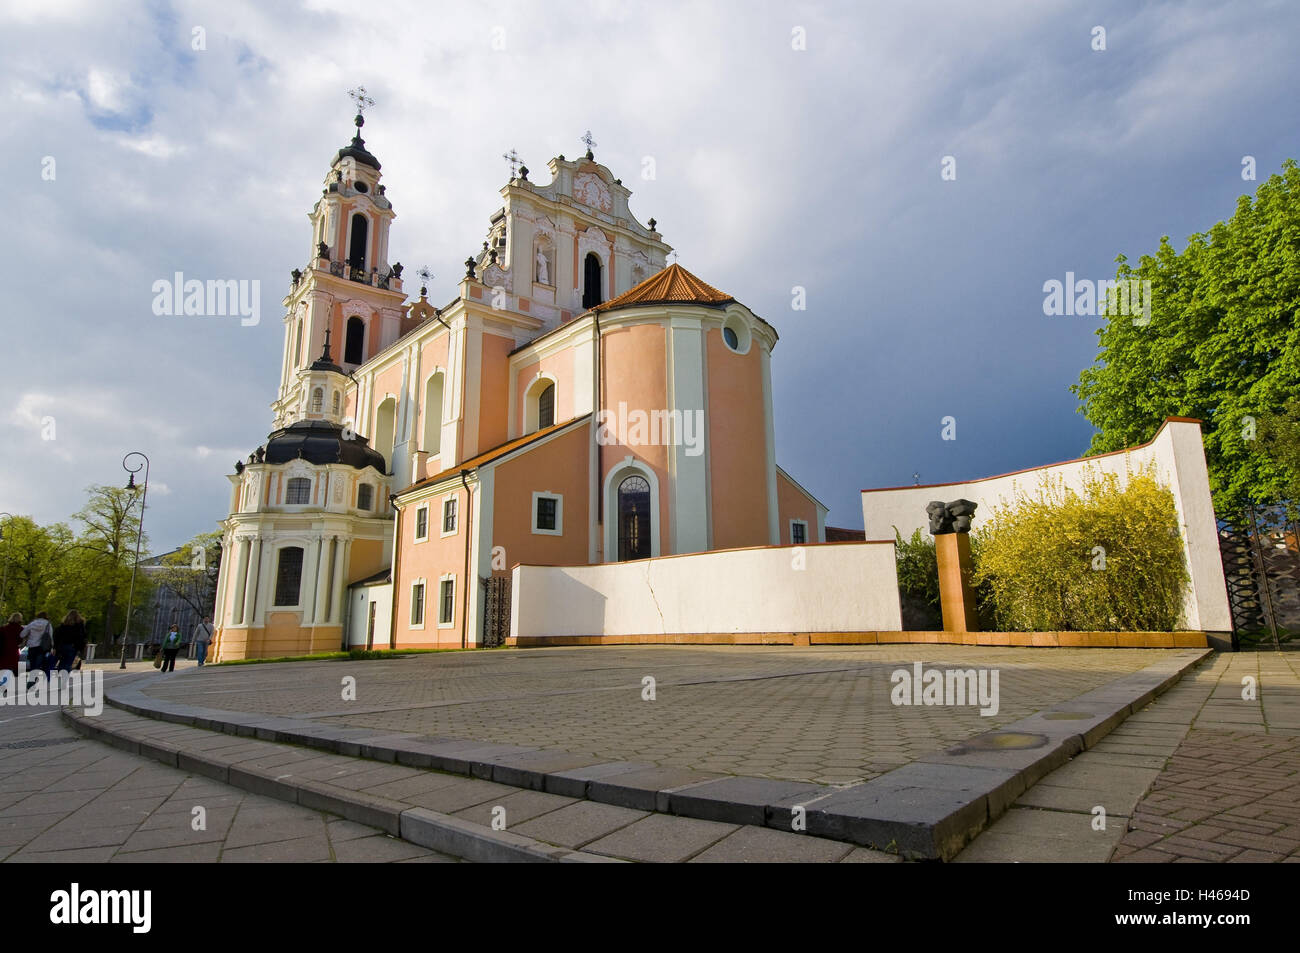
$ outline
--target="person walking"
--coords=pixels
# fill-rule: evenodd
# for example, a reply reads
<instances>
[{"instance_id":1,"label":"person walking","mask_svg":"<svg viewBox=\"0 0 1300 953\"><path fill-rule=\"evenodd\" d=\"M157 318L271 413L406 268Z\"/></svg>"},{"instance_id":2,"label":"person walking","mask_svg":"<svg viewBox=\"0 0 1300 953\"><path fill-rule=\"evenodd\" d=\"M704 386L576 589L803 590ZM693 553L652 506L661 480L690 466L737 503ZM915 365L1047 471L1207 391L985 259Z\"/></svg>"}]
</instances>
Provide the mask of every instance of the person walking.
<instances>
[{"instance_id":1,"label":"person walking","mask_svg":"<svg viewBox=\"0 0 1300 953\"><path fill-rule=\"evenodd\" d=\"M205 616L194 630L192 637L194 648L194 656L197 660L198 667L204 667L209 644L214 634L214 627L210 616Z\"/></svg>"},{"instance_id":2,"label":"person walking","mask_svg":"<svg viewBox=\"0 0 1300 953\"><path fill-rule=\"evenodd\" d=\"M181 637L176 623L172 623L162 642L163 663L161 667L161 672L174 672L175 660L181 645Z\"/></svg>"},{"instance_id":3,"label":"person walking","mask_svg":"<svg viewBox=\"0 0 1300 953\"><path fill-rule=\"evenodd\" d=\"M20 636L23 629L22 616L20 612L14 612L8 619L7 623L0 628L0 672L10 672L9 678L16 678L18 670L21 641Z\"/></svg>"},{"instance_id":4,"label":"person walking","mask_svg":"<svg viewBox=\"0 0 1300 953\"><path fill-rule=\"evenodd\" d=\"M45 660L53 650L53 627L49 620L46 612L42 611L21 630L20 636L28 650L28 669L29 675L41 670L48 677L48 667ZM35 677L28 679L28 689L35 683Z\"/></svg>"},{"instance_id":5,"label":"person walking","mask_svg":"<svg viewBox=\"0 0 1300 953\"><path fill-rule=\"evenodd\" d=\"M87 640L85 619L74 609L67 613L62 622L54 631L53 641L56 667L60 671L71 672L75 658L84 653Z\"/></svg>"}]
</instances>

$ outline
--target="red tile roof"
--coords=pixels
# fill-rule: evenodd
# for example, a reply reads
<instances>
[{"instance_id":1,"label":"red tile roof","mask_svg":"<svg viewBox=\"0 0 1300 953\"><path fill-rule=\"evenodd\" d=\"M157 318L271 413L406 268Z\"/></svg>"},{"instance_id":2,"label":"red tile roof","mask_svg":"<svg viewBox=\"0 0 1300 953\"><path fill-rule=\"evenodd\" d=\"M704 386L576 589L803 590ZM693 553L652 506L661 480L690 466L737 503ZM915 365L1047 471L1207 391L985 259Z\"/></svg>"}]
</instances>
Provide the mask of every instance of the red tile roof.
<instances>
[{"instance_id":1,"label":"red tile roof","mask_svg":"<svg viewBox=\"0 0 1300 953\"><path fill-rule=\"evenodd\" d=\"M675 303L688 303L712 305L722 305L735 301L733 297L709 285L679 265L674 263L620 295L591 309L598 312L640 305Z\"/></svg>"}]
</instances>

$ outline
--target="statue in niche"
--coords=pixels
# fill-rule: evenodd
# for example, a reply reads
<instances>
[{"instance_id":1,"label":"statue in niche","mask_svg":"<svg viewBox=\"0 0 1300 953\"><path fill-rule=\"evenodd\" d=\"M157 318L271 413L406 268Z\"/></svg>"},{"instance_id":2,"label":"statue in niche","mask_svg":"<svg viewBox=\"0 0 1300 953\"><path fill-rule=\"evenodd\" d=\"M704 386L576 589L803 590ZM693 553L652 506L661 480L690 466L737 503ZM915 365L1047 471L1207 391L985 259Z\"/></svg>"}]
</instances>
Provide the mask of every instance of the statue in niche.
<instances>
[{"instance_id":1,"label":"statue in niche","mask_svg":"<svg viewBox=\"0 0 1300 953\"><path fill-rule=\"evenodd\" d=\"M537 274L536 279L538 283L549 285L551 283L549 277L549 264L543 248L538 246L536 257Z\"/></svg>"},{"instance_id":2,"label":"statue in niche","mask_svg":"<svg viewBox=\"0 0 1300 953\"><path fill-rule=\"evenodd\" d=\"M928 504L926 509L929 519L931 536L951 533L969 533L972 519L978 505L970 500L960 499L946 504L940 501L934 501Z\"/></svg>"}]
</instances>

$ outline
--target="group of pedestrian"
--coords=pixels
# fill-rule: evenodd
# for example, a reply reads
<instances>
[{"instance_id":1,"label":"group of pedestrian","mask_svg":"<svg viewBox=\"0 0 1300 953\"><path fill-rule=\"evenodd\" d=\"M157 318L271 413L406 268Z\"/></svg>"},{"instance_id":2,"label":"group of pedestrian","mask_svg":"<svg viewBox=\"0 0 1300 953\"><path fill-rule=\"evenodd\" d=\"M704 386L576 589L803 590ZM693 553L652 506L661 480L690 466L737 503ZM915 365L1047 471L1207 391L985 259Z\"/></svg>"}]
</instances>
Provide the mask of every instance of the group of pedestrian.
<instances>
[{"instance_id":1,"label":"group of pedestrian","mask_svg":"<svg viewBox=\"0 0 1300 953\"><path fill-rule=\"evenodd\" d=\"M40 671L48 678L53 670L69 672L80 666L86 648L87 636L85 620L76 610L67 613L60 625L56 626L49 620L46 612L39 612L32 621L24 626L22 614L16 611L10 615L6 624L0 627L0 669L17 673L21 647L27 648L27 668L29 673Z\"/></svg>"},{"instance_id":2,"label":"group of pedestrian","mask_svg":"<svg viewBox=\"0 0 1300 953\"><path fill-rule=\"evenodd\" d=\"M175 661L178 653L182 646L182 637L177 623L172 623L159 648L159 654L155 660L155 666L163 672L171 672L175 670ZM214 634L214 627L210 617L204 617L196 627L192 636L194 651L193 656L197 661L198 667L204 667L209 644Z\"/></svg>"}]
</instances>

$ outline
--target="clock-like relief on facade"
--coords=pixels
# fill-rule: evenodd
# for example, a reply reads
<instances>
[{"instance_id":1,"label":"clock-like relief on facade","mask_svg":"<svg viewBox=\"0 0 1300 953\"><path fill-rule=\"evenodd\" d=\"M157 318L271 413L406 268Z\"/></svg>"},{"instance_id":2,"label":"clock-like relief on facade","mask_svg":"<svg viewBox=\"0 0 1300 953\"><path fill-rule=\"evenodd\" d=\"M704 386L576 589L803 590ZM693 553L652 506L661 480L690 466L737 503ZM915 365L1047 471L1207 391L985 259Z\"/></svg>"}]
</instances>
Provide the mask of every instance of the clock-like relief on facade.
<instances>
[{"instance_id":1,"label":"clock-like relief on facade","mask_svg":"<svg viewBox=\"0 0 1300 953\"><path fill-rule=\"evenodd\" d=\"M612 202L609 190L603 181L597 176L589 172L580 173L575 177L573 190L574 198L585 205L607 213L612 210Z\"/></svg>"}]
</instances>

